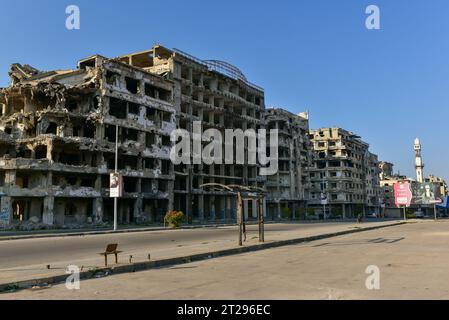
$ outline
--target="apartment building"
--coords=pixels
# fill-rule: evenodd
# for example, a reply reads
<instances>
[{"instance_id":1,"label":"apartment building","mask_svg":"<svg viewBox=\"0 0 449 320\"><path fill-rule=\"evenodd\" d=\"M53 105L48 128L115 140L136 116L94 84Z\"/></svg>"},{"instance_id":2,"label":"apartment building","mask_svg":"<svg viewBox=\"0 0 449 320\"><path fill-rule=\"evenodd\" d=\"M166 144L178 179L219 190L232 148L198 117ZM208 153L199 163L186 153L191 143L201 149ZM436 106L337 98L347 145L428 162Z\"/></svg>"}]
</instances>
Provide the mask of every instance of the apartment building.
<instances>
[{"instance_id":1,"label":"apartment building","mask_svg":"<svg viewBox=\"0 0 449 320\"><path fill-rule=\"evenodd\" d=\"M225 129L258 130L264 127L264 117L265 107L264 90L248 81L245 75L236 67L226 62L214 60L202 60L177 49L169 49L159 45L155 45L150 50L122 56L119 60L130 65L165 78L174 83L174 106L178 115L176 121L178 128L185 129L193 135L193 125L195 121L200 121L204 130L213 128L218 130L224 134ZM200 164L183 164L175 166L174 207L186 213L189 221L222 220L235 219L236 211L234 195L229 192L213 190L201 186L206 184L217 183L224 185L244 185L264 188L266 178L258 175L259 165L245 163L241 165L214 164L210 165ZM257 213L256 201L244 201L244 213L247 218L255 217Z\"/></svg>"},{"instance_id":2,"label":"apartment building","mask_svg":"<svg viewBox=\"0 0 449 320\"><path fill-rule=\"evenodd\" d=\"M379 169L377 156L369 152L369 145L358 136L351 132L340 128L324 128L309 131L313 149L312 165L309 171L311 188L309 206L316 208L318 213L322 214L326 203L326 216L354 217L360 214L367 214L374 210L379 209L380 201Z\"/></svg>"},{"instance_id":3,"label":"apartment building","mask_svg":"<svg viewBox=\"0 0 449 320\"><path fill-rule=\"evenodd\" d=\"M40 71L27 65L14 64L10 69L11 86L0 90L0 172L1 224L8 225L28 221L57 226L112 221L113 201L109 196L110 174L115 171L116 140L118 139L118 170L123 176L124 194L118 201L118 223L150 221L161 221L166 211L173 207L174 169L169 157L171 147L170 134L176 126L176 110L174 102L174 82L163 77L117 60L97 55L80 61L76 70Z\"/></svg>"},{"instance_id":4,"label":"apartment building","mask_svg":"<svg viewBox=\"0 0 449 320\"><path fill-rule=\"evenodd\" d=\"M267 177L267 216L273 219L288 218L297 218L299 208L305 208L307 204L309 179L308 168L310 164L311 154L309 135L309 118L308 113L304 113L296 115L281 108L269 108L266 112L266 124L268 130L278 130L278 156L279 158L277 174Z\"/></svg>"}]
</instances>

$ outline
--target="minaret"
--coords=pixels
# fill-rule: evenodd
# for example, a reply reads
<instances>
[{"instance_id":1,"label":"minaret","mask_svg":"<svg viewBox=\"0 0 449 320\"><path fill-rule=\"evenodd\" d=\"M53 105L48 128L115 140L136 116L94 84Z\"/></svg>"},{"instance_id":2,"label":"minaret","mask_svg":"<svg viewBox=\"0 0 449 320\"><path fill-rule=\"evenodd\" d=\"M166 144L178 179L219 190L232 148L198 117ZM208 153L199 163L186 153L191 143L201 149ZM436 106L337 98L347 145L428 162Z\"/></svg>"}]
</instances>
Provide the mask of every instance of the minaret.
<instances>
[{"instance_id":1,"label":"minaret","mask_svg":"<svg viewBox=\"0 0 449 320\"><path fill-rule=\"evenodd\" d=\"M415 164L417 181L420 183L424 183L424 166L421 153L422 147L419 138L417 138L416 137L414 146L415 154Z\"/></svg>"}]
</instances>

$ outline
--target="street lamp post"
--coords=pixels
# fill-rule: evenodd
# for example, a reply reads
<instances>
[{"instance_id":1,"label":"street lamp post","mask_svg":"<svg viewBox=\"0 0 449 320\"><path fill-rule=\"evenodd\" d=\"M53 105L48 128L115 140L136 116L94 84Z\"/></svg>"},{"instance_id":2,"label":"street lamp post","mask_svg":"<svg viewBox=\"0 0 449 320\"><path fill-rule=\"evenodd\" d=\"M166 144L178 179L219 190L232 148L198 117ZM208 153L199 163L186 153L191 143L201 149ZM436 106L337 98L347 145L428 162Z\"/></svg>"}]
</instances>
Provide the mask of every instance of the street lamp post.
<instances>
[{"instance_id":1,"label":"street lamp post","mask_svg":"<svg viewBox=\"0 0 449 320\"><path fill-rule=\"evenodd\" d=\"M116 127L116 136L115 155L115 172L117 175L118 171L118 140L119 128L117 124ZM114 231L116 231L118 230L117 221L118 220L117 217L118 197L114 197Z\"/></svg>"}]
</instances>

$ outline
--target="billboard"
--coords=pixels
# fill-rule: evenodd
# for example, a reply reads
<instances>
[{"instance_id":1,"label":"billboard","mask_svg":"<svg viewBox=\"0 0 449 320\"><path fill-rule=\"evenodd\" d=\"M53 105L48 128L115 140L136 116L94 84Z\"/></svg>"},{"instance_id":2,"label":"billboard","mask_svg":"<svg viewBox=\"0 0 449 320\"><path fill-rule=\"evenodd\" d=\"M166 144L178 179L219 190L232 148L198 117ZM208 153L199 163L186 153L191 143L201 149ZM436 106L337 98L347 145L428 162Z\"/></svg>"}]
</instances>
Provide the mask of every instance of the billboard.
<instances>
[{"instance_id":1,"label":"billboard","mask_svg":"<svg viewBox=\"0 0 449 320\"><path fill-rule=\"evenodd\" d=\"M110 197L113 198L119 198L123 196L123 176L119 173L111 173L110 176Z\"/></svg>"},{"instance_id":2,"label":"billboard","mask_svg":"<svg viewBox=\"0 0 449 320\"><path fill-rule=\"evenodd\" d=\"M395 203L396 207L409 207L411 204L413 196L411 187L409 182L404 182L402 183L395 183L394 186L394 193Z\"/></svg>"},{"instance_id":3,"label":"billboard","mask_svg":"<svg viewBox=\"0 0 449 320\"><path fill-rule=\"evenodd\" d=\"M428 182L421 183L415 182L412 184L413 200L411 204L421 206L432 206L437 203L442 203L442 197L440 194L439 184Z\"/></svg>"}]
</instances>

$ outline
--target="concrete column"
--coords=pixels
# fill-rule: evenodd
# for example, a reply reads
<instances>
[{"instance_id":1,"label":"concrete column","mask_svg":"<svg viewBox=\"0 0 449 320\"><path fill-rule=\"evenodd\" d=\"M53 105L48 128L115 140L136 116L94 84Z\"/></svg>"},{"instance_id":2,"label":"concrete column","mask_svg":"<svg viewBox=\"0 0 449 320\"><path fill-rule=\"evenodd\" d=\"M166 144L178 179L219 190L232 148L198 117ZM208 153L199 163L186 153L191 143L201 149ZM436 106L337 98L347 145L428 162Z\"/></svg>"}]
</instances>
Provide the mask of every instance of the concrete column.
<instances>
[{"instance_id":1,"label":"concrete column","mask_svg":"<svg viewBox=\"0 0 449 320\"><path fill-rule=\"evenodd\" d=\"M209 216L210 220L216 220L216 216L215 199L216 199L215 196L211 196L210 199L210 211Z\"/></svg>"},{"instance_id":2,"label":"concrete column","mask_svg":"<svg viewBox=\"0 0 449 320\"><path fill-rule=\"evenodd\" d=\"M198 195L198 217L200 221L204 221L204 195Z\"/></svg>"},{"instance_id":3,"label":"concrete column","mask_svg":"<svg viewBox=\"0 0 449 320\"><path fill-rule=\"evenodd\" d=\"M142 198L137 198L134 203L133 209L133 213L134 221L139 223L142 217L142 206L143 202Z\"/></svg>"},{"instance_id":4,"label":"concrete column","mask_svg":"<svg viewBox=\"0 0 449 320\"><path fill-rule=\"evenodd\" d=\"M236 197L230 197L230 219L235 220L237 216L237 202Z\"/></svg>"},{"instance_id":5,"label":"concrete column","mask_svg":"<svg viewBox=\"0 0 449 320\"><path fill-rule=\"evenodd\" d=\"M226 196L224 202L225 200L225 206L226 204L225 211L225 220L227 220L231 218L232 214L232 204L231 206L232 197L230 196Z\"/></svg>"},{"instance_id":6,"label":"concrete column","mask_svg":"<svg viewBox=\"0 0 449 320\"><path fill-rule=\"evenodd\" d=\"M174 181L170 180L169 182L168 180L168 188L169 192L168 203L168 211L173 211L174 209L174 191L173 193L174 187Z\"/></svg>"},{"instance_id":7,"label":"concrete column","mask_svg":"<svg viewBox=\"0 0 449 320\"><path fill-rule=\"evenodd\" d=\"M44 198L44 202L43 219L43 223L50 226L54 224L54 198L53 196L49 196Z\"/></svg>"},{"instance_id":8,"label":"concrete column","mask_svg":"<svg viewBox=\"0 0 449 320\"><path fill-rule=\"evenodd\" d=\"M53 147L53 143L51 142L50 141L47 145L47 159L50 161L54 160L53 159L52 155Z\"/></svg>"},{"instance_id":9,"label":"concrete column","mask_svg":"<svg viewBox=\"0 0 449 320\"><path fill-rule=\"evenodd\" d=\"M220 196L219 199L219 219L224 220L226 219L226 197L224 196Z\"/></svg>"},{"instance_id":10,"label":"concrete column","mask_svg":"<svg viewBox=\"0 0 449 320\"><path fill-rule=\"evenodd\" d=\"M277 204L277 219L281 219L281 204L279 201Z\"/></svg>"},{"instance_id":11,"label":"concrete column","mask_svg":"<svg viewBox=\"0 0 449 320\"><path fill-rule=\"evenodd\" d=\"M249 205L248 200L244 200L243 202L244 214L245 219L248 219L249 215L248 214L248 207Z\"/></svg>"},{"instance_id":12,"label":"concrete column","mask_svg":"<svg viewBox=\"0 0 449 320\"><path fill-rule=\"evenodd\" d=\"M251 201L252 205L252 216L253 218L257 218L257 201L255 200L253 200Z\"/></svg>"},{"instance_id":13,"label":"concrete column","mask_svg":"<svg viewBox=\"0 0 449 320\"><path fill-rule=\"evenodd\" d=\"M93 222L96 223L102 223L103 221L103 217L104 213L103 208L103 198L95 198L93 201Z\"/></svg>"}]
</instances>

